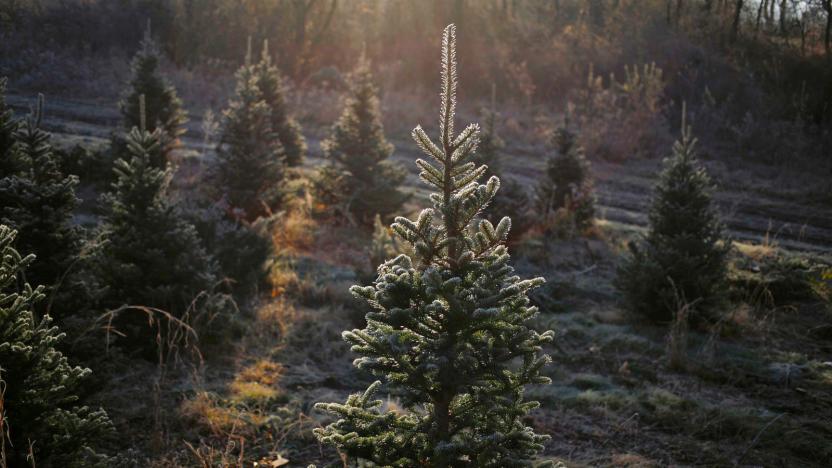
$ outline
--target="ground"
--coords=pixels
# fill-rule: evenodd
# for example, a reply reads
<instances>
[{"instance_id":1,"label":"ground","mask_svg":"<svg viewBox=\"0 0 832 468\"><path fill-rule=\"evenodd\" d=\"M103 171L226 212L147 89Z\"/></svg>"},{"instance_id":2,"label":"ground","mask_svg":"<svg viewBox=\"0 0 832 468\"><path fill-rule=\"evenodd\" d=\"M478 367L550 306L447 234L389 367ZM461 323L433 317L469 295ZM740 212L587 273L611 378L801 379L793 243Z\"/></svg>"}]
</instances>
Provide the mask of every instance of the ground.
<instances>
[{"instance_id":1,"label":"ground","mask_svg":"<svg viewBox=\"0 0 832 468\"><path fill-rule=\"evenodd\" d=\"M731 262L733 301L727 321L709 330L691 330L682 367L671 371L667 361L668 327L637 325L621 311L612 283L617 259L627 242L644 229L645 209L660 157L619 163L592 160L601 204L599 225L589 237L565 240L528 236L511 246L515 265L523 277L542 276L549 282L532 297L541 310L534 327L555 330L558 338L548 351L555 362L546 370L554 384L529 388L527 394L542 404L529 418L536 431L551 436L542 458L560 460L568 466L832 466L832 312L819 301L820 272L832 266L832 206L823 187L829 176L808 174L798 186L784 184L786 168L704 159L720 187L716 197L736 244ZM356 370L340 331L360 326L364 309L346 291L350 284L369 282L372 274L366 249L369 233L311 218L308 204L300 202L280 220L284 230L274 237L279 256L270 276L271 289L242 307L247 331L236 343L216 348L185 347L154 362L121 355L113 350L96 371L104 377L92 402L104 404L118 426L123 457L154 466L248 466L255 460L270 466L324 465L339 460L333 449L320 446L310 432L329 419L312 408L316 401L342 401L349 393L365 389L372 377ZM46 125L60 144L103 144L118 121L117 112L98 103L49 99ZM542 145L509 143L507 173L528 185L544 165ZM417 149L403 137L393 136L397 159L411 171L407 186L416 195L408 208L413 210L423 199L413 164ZM186 188L189 171L212 152L199 138L186 138L178 184ZM307 170L321 163L318 137L324 129L311 128ZM8 100L22 111L28 101L14 94Z\"/></svg>"}]
</instances>

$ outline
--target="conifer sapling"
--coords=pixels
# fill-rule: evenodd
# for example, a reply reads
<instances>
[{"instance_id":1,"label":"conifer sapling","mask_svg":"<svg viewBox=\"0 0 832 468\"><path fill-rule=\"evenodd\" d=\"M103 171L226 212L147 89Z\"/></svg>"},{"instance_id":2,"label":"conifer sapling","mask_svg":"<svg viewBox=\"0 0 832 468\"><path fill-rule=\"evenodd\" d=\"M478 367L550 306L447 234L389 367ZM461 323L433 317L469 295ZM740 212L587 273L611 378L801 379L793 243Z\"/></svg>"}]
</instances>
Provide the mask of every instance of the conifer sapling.
<instances>
[{"instance_id":1,"label":"conifer sapling","mask_svg":"<svg viewBox=\"0 0 832 468\"><path fill-rule=\"evenodd\" d=\"M479 126L471 124L455 137L453 129L457 82L454 25L445 28L442 47L442 93L439 146L418 126L413 132L414 140L433 161L417 160L422 180L434 190L430 197L434 207L423 210L415 222L399 216L392 226L395 232L414 247L416 256L401 255L379 266L376 284L366 287L354 286L350 291L370 304L366 328L343 333L355 352L361 355L354 364L384 378L386 389L400 397L401 411L383 410L383 402L376 397L383 384L375 381L365 392L351 395L345 404L319 403L317 407L337 415L341 419L315 432L322 442L331 443L354 462L369 462L386 466L491 466L496 467L529 466L547 437L534 433L521 419L538 404L523 399L524 385L550 382L539 372L551 359L542 353L542 346L554 339L551 331L539 334L526 324L538 311L528 305L527 291L543 283L543 279L521 280L514 274L504 242L512 223L506 216L495 226L487 220L474 222L499 189L499 179L493 176L483 185L476 181L488 169L470 161L478 143Z\"/></svg>"},{"instance_id":2,"label":"conifer sapling","mask_svg":"<svg viewBox=\"0 0 832 468\"><path fill-rule=\"evenodd\" d=\"M591 225L595 211L595 202L589 168L589 164L585 157L583 148L579 145L575 134L568 129L568 120L564 125L556 130L552 139L555 152L547 161L546 176L540 183L537 190L537 204L538 212L541 218L547 219L559 210L563 209L571 214L576 227L581 230Z\"/></svg>"},{"instance_id":3,"label":"conifer sapling","mask_svg":"<svg viewBox=\"0 0 832 468\"><path fill-rule=\"evenodd\" d=\"M212 170L212 181L215 187L215 198L224 198L232 211L240 212L239 217L252 220L280 201L285 162L285 154L276 132L272 129L271 110L259 88L256 67L251 64L251 52L249 48L245 63L236 73L237 84L235 97L229 102L229 108L225 110L221 138L217 148L217 161Z\"/></svg>"},{"instance_id":4,"label":"conifer sapling","mask_svg":"<svg viewBox=\"0 0 832 468\"><path fill-rule=\"evenodd\" d=\"M289 115L288 105L286 101L285 91L282 77L277 67L273 65L269 51L267 39L264 43L260 61L256 66L255 70L257 85L265 102L269 106L271 114L270 120L272 131L275 132L284 150L286 165L291 166L300 166L303 162L307 149L305 140L301 133L301 128L297 121Z\"/></svg>"},{"instance_id":5,"label":"conifer sapling","mask_svg":"<svg viewBox=\"0 0 832 468\"><path fill-rule=\"evenodd\" d=\"M323 200L333 204L340 204L357 222L367 225L371 224L376 213L384 218L399 209L407 197L399 188L405 177L405 171L388 161L395 148L386 140L381 119L377 92L368 60L363 54L357 67L350 77L350 91L341 115L333 127L331 137L322 143L325 155L331 165L322 170L319 179L320 192L330 195Z\"/></svg>"},{"instance_id":6,"label":"conifer sapling","mask_svg":"<svg viewBox=\"0 0 832 468\"><path fill-rule=\"evenodd\" d=\"M187 121L187 115L183 109L181 100L177 95L175 88L159 73L160 54L157 46L151 35L149 22L139 50L133 60L131 67L132 75L125 95L119 104L123 119L123 127L128 131L133 128L141 128L140 119L145 118L146 128L150 133L160 128L162 140L160 150L166 158L170 150L174 148L179 138L184 132L184 125ZM139 96L144 95L146 104L143 113L140 107ZM164 164L156 167L164 169Z\"/></svg>"},{"instance_id":7,"label":"conifer sapling","mask_svg":"<svg viewBox=\"0 0 832 468\"><path fill-rule=\"evenodd\" d=\"M43 115L44 100L41 94L32 115L19 125L13 136L15 143L11 151L19 169L16 173L5 174L0 180L0 222L17 230L21 234L17 248L33 253L37 258L27 271L27 280L49 287L58 284L76 258L81 248L81 232L72 222L73 213L78 203L75 193L78 180L74 175L66 176L61 173L57 156L50 143L50 134L40 128Z\"/></svg>"},{"instance_id":8,"label":"conifer sapling","mask_svg":"<svg viewBox=\"0 0 832 468\"><path fill-rule=\"evenodd\" d=\"M12 151L11 150L14 143L13 136L19 124L14 118L14 114L12 110L6 103L5 96L8 80L4 77L0 77L0 175L4 176L18 172L20 169L18 162L14 160Z\"/></svg>"},{"instance_id":9,"label":"conifer sapling","mask_svg":"<svg viewBox=\"0 0 832 468\"><path fill-rule=\"evenodd\" d=\"M630 243L631 254L626 258L619 269L616 285L623 293L626 307L632 312L653 321L666 323L672 321L679 301L694 305L690 313L691 320L714 319L716 309L724 299L726 283L726 259L731 243L724 235L724 229L711 199L712 184L708 174L696 159L696 141L683 119L681 139L675 142L672 156L664 161L665 167L655 188L652 205L649 212L649 230L644 243Z\"/></svg>"},{"instance_id":10,"label":"conifer sapling","mask_svg":"<svg viewBox=\"0 0 832 468\"><path fill-rule=\"evenodd\" d=\"M32 308L45 297L43 286L32 288L29 283L21 281L26 269L35 259L34 255L22 256L13 248L17 232L0 223L0 387L3 413L1 417L7 431L1 435L11 443L4 443L4 466L30 466L28 457L30 446L36 463L40 466L92 466L98 456L90 449L112 433L114 428L105 412L79 405L79 388L91 370L72 366L56 347L65 335L51 325L52 319L48 314L37 320Z\"/></svg>"},{"instance_id":11,"label":"conifer sapling","mask_svg":"<svg viewBox=\"0 0 832 468\"><path fill-rule=\"evenodd\" d=\"M167 190L170 179L170 169L163 170L151 164L151 157L161 144L161 129L150 132L135 127L128 136L127 142L131 156L130 160L119 159L115 164L116 179L109 193L103 196L103 224L101 228L102 245L97 253L96 268L99 281L108 288L103 305L107 307L117 307L123 304L156 307L175 313L182 313L198 293L211 289L216 279L217 266L205 251L193 225L183 219L176 207L168 200Z\"/></svg>"}]
</instances>

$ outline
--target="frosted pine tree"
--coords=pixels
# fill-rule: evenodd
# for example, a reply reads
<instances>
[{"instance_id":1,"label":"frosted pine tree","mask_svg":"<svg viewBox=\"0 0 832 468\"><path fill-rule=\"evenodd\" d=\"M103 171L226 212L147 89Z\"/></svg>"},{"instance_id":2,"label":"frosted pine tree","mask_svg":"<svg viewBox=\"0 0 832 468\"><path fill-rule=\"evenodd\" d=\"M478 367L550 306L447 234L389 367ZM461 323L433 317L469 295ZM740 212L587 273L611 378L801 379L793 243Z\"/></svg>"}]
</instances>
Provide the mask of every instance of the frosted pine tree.
<instances>
[{"instance_id":1,"label":"frosted pine tree","mask_svg":"<svg viewBox=\"0 0 832 468\"><path fill-rule=\"evenodd\" d=\"M675 142L672 156L664 161L665 167L654 190L652 205L648 214L649 229L645 242L630 245L631 252L619 269L616 285L623 293L626 307L633 313L657 322L671 322L676 312L677 297L693 305L691 319L698 321L714 317L717 308L725 298L726 276L726 259L731 243L724 235L724 229L711 198L713 186L709 176L696 158L696 140L683 120L681 139Z\"/></svg>"},{"instance_id":2,"label":"frosted pine tree","mask_svg":"<svg viewBox=\"0 0 832 468\"><path fill-rule=\"evenodd\" d=\"M276 132L272 129L271 110L259 88L256 67L251 64L251 52L249 47L244 65L236 72L237 85L236 92L224 114L221 138L217 148L217 160L211 175L216 198L224 198L232 210L239 211L240 218L253 219L266 211L265 207L270 207L279 202L284 174L285 154Z\"/></svg>"},{"instance_id":3,"label":"frosted pine tree","mask_svg":"<svg viewBox=\"0 0 832 468\"><path fill-rule=\"evenodd\" d=\"M178 315L185 310L197 294L212 287L217 277L217 266L205 251L193 225L186 221L167 197L167 190L170 180L170 169L163 170L151 164L151 156L161 143L161 129L150 132L135 127L128 135L127 142L131 156L129 160L119 159L115 164L116 179L109 192L102 197L103 224L100 229L101 245L95 256L96 277L107 289L102 305L109 308L115 308L124 304L157 307ZM146 324L136 328L146 329Z\"/></svg>"},{"instance_id":4,"label":"frosted pine tree","mask_svg":"<svg viewBox=\"0 0 832 468\"><path fill-rule=\"evenodd\" d=\"M350 92L341 115L333 127L331 137L322 143L325 155L331 164L322 170L317 182L321 192L330 195L323 201L333 204L342 205L357 222L367 225L371 224L376 214L386 217L400 208L407 197L399 188L406 175L403 170L388 160L395 148L386 140L380 114L377 92L368 60L363 55L350 79Z\"/></svg>"},{"instance_id":5,"label":"frosted pine tree","mask_svg":"<svg viewBox=\"0 0 832 468\"><path fill-rule=\"evenodd\" d=\"M113 427L106 413L101 409L95 410L79 404L79 391L91 370L72 366L56 347L65 336L53 325L49 315L36 319L33 308L46 297L43 286L33 287L23 280L26 268L35 261L34 255L22 256L13 247L18 233L7 226L0 224L0 383L3 430L3 466L40 466L103 466L103 462L91 449L102 439L113 433ZM34 459L31 464L28 457L30 446Z\"/></svg>"},{"instance_id":6,"label":"frosted pine tree","mask_svg":"<svg viewBox=\"0 0 832 468\"><path fill-rule=\"evenodd\" d=\"M335 445L354 465L368 461L383 466L480 466L505 467L530 465L547 437L536 434L522 420L538 403L523 400L524 385L549 383L540 371L551 359L542 353L542 346L553 339L552 331L539 334L526 324L538 311L528 305L527 291L543 283L543 279L521 280L514 274L504 242L512 223L506 216L495 227L488 221L473 222L499 189L499 178L491 177L485 185L476 181L487 169L470 161L477 147L479 128L474 123L455 136L453 129L457 81L454 25L445 28L442 47L442 95L439 145L433 143L420 126L413 131L414 140L433 161L417 160L423 181L435 191L430 196L434 207L423 210L415 222L399 216L392 228L416 249L416 259L403 254L379 266L376 284L366 287L354 286L351 291L371 305L366 328L343 333L355 352L361 355L354 364L383 378L361 393L350 396L345 404L319 403L316 407L337 415L341 419L315 432L322 442ZM377 395L382 388L400 397L401 411L385 410Z\"/></svg>"},{"instance_id":7,"label":"frosted pine tree","mask_svg":"<svg viewBox=\"0 0 832 468\"><path fill-rule=\"evenodd\" d=\"M0 222L17 230L20 234L17 247L38 256L27 272L27 280L50 287L59 283L75 260L81 248L81 232L72 222L73 213L78 203L75 193L78 177L62 175L57 157L50 143L50 134L41 129L44 102L42 94L33 113L16 130L13 135L14 143L11 157L17 162L18 172L0 175ZM68 291L69 283L63 285L62 291Z\"/></svg>"},{"instance_id":8,"label":"frosted pine tree","mask_svg":"<svg viewBox=\"0 0 832 468\"><path fill-rule=\"evenodd\" d=\"M160 53L156 44L151 35L149 22L138 52L134 58L131 67L131 78L125 95L119 104L123 119L123 127L128 131L135 127L140 128L141 111L139 100L140 95L145 95L145 111L144 116L147 130L152 132L160 128L162 139L162 146L160 150L166 157L169 151L176 145L179 138L185 131L184 125L187 121L187 116L182 107L182 103L174 88L159 72L160 58ZM164 168L164 164L156 167Z\"/></svg>"},{"instance_id":9,"label":"frosted pine tree","mask_svg":"<svg viewBox=\"0 0 832 468\"><path fill-rule=\"evenodd\" d=\"M255 70L257 85L266 103L270 109L271 115L270 119L272 131L275 132L284 150L287 166L298 166L302 164L307 149L305 140L301 133L301 128L297 121L290 116L282 77L277 67L272 63L267 39L264 43L260 61L256 66Z\"/></svg>"}]
</instances>

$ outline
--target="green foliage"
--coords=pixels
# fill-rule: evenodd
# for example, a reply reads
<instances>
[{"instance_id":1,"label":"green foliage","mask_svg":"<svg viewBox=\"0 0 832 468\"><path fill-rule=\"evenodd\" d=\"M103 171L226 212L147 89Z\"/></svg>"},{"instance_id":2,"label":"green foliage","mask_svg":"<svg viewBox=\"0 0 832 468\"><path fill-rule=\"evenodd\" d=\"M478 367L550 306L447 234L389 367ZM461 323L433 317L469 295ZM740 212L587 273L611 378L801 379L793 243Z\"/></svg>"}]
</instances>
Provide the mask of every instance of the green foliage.
<instances>
[{"instance_id":1,"label":"green foliage","mask_svg":"<svg viewBox=\"0 0 832 468\"><path fill-rule=\"evenodd\" d=\"M352 217L358 223L371 224L376 213L385 218L400 208L407 196L398 189L405 177L405 172L388 160L395 148L386 140L381 120L377 93L368 61L362 57L350 80L350 92L341 115L333 127L331 137L321 144L330 165L321 172L317 181L319 196L326 205L340 205L344 214Z\"/></svg>"},{"instance_id":2,"label":"green foliage","mask_svg":"<svg viewBox=\"0 0 832 468\"><path fill-rule=\"evenodd\" d=\"M252 225L228 219L217 206L191 208L186 213L187 219L193 223L206 250L218 263L221 275L230 282L230 286L233 291L250 292L262 284L267 270L267 263L272 256L272 242L259 224Z\"/></svg>"},{"instance_id":3,"label":"green foliage","mask_svg":"<svg viewBox=\"0 0 832 468\"><path fill-rule=\"evenodd\" d=\"M79 285L64 277L77 257L81 247L81 231L71 223L73 214L78 202L74 192L78 182L76 176L65 176L61 173L58 160L49 141L51 135L40 128L43 109L42 95L34 114L24 121L13 135L15 143L12 151L20 164L19 171L4 175L0 180L0 222L20 232L17 248L33 253L37 257L27 273L27 279L35 283L52 287L66 279L59 289L67 293ZM69 298L65 295L58 303L65 306Z\"/></svg>"},{"instance_id":4,"label":"green foliage","mask_svg":"<svg viewBox=\"0 0 832 468\"><path fill-rule=\"evenodd\" d=\"M375 396L382 388L382 382L373 383L364 393L351 395L345 404L319 403L317 407L340 416L339 420L315 432L322 442L333 444L354 463L369 462L386 466L530 466L545 439L523 423L523 417L538 404L523 400L523 387L532 383L549 383L549 379L540 375L540 369L551 360L540 349L554 338L551 331L539 334L525 325L538 311L528 305L527 291L543 283L543 279L521 280L514 274L504 242L512 222L505 216L495 228L489 221L473 221L499 190L499 179L492 176L484 186L476 181L487 169L470 161L478 142L479 126L471 124L456 137L453 131L456 84L455 30L453 25L447 27L443 36L442 72L441 147L434 144L420 126L412 132L418 146L435 161L417 160L423 181L436 190L431 195L434 207L423 210L415 222L398 216L392 228L415 249L417 261L404 254L381 265L374 286L354 286L351 291L371 305L366 328L343 333L355 352L361 355L354 364L386 379L387 389L399 396L401 410L386 410Z\"/></svg>"},{"instance_id":5,"label":"green foliage","mask_svg":"<svg viewBox=\"0 0 832 468\"><path fill-rule=\"evenodd\" d=\"M726 286L726 258L731 242L724 238L722 225L711 199L712 184L705 170L696 160L696 139L691 136L690 128L683 126L682 138L673 145L673 157L665 160L665 167L656 186L649 217L650 228L646 240L642 245L631 244L631 253L620 266L616 285L623 292L626 307L633 313L655 322L670 322L673 318L679 297L686 303L694 303L690 317L695 320L713 319L717 308L725 298Z\"/></svg>"},{"instance_id":6,"label":"green foliage","mask_svg":"<svg viewBox=\"0 0 832 468\"><path fill-rule=\"evenodd\" d=\"M583 149L578 145L576 135L565 126L560 128L555 133L552 142L556 152L547 161L546 176L539 184L536 195L537 200L537 210L541 218L548 219L558 211L562 209L570 213L575 226L579 231L588 227L592 224L595 212L595 202L589 170L589 164L584 155Z\"/></svg>"},{"instance_id":7,"label":"green foliage","mask_svg":"<svg viewBox=\"0 0 832 468\"><path fill-rule=\"evenodd\" d=\"M272 112L257 84L258 78L255 67L247 63L236 73L237 84L236 94L225 111L221 139L217 148L217 161L211 176L216 198L224 198L233 210L241 210L240 217L252 219L268 211L264 207L270 207L280 201L284 174L285 154L277 134L271 127Z\"/></svg>"},{"instance_id":8,"label":"green foliage","mask_svg":"<svg viewBox=\"0 0 832 468\"><path fill-rule=\"evenodd\" d=\"M276 134L284 150L287 166L300 166L303 162L307 149L305 140L301 133L301 128L297 121L290 116L286 100L284 87L282 78L278 69L272 62L268 46L268 41L265 41L260 62L255 67L255 72L257 84L264 100L271 110L271 128Z\"/></svg>"},{"instance_id":9,"label":"green foliage","mask_svg":"<svg viewBox=\"0 0 832 468\"><path fill-rule=\"evenodd\" d=\"M124 129L143 128L152 131L161 129L162 144L159 150L166 159L169 150L173 148L179 138L185 131L183 127L188 118L182 107L182 103L176 92L175 88L162 77L159 71L160 54L158 48L151 37L149 26L131 67L132 75L125 95L119 104L123 119ZM144 116L143 117L140 99L141 94L145 96ZM164 161L156 167L164 168Z\"/></svg>"},{"instance_id":10,"label":"green foliage","mask_svg":"<svg viewBox=\"0 0 832 468\"><path fill-rule=\"evenodd\" d=\"M21 170L20 164L16 159L16 155L12 150L14 143L14 135L20 123L14 119L14 114L5 101L5 94L8 80L4 77L0 77L0 174L4 175L16 173Z\"/></svg>"},{"instance_id":11,"label":"green foliage","mask_svg":"<svg viewBox=\"0 0 832 468\"><path fill-rule=\"evenodd\" d=\"M64 337L52 323L49 314L37 321L33 312L34 305L45 297L41 285L33 289L29 283L21 281L25 269L35 261L33 254L23 257L12 247L18 233L5 225L0 226L0 402L3 410L0 419L8 433L0 434L8 466L29 466L27 459L30 443L36 464L43 466L85 466L94 462L97 457L91 448L112 432L113 428L104 410L94 410L78 404L78 390L84 379L89 376L91 370L71 366L64 355L55 348Z\"/></svg>"},{"instance_id":12,"label":"green foliage","mask_svg":"<svg viewBox=\"0 0 832 468\"><path fill-rule=\"evenodd\" d=\"M116 179L110 191L102 197L103 223L100 229L101 246L96 253L95 267L98 279L107 289L102 301L103 306L113 308L124 304L157 307L178 315L186 309L197 294L211 289L217 278L217 266L204 249L194 226L183 219L176 207L167 199L166 192L170 177L170 169L162 170L151 164L151 155L161 143L162 138L160 129L150 133L134 129L128 137L128 147L132 155L131 160L118 160L115 164Z\"/></svg>"}]
</instances>

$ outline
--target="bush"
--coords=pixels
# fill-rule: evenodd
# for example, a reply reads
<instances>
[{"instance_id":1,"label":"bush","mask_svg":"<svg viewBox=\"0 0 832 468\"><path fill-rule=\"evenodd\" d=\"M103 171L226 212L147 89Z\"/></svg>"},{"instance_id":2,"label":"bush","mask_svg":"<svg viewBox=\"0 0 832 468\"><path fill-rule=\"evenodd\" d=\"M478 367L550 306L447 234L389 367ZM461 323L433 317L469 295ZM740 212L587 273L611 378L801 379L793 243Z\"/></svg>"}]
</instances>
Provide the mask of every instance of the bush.
<instances>
[{"instance_id":1,"label":"bush","mask_svg":"<svg viewBox=\"0 0 832 468\"><path fill-rule=\"evenodd\" d=\"M641 154L651 155L654 149L664 143L665 129L662 100L665 86L662 70L654 64L640 66L625 67L625 80L620 82L611 73L608 86L604 86L602 77L598 76L590 69L585 86L578 89L572 97L575 108L576 123L580 131L582 146L592 154L611 160L623 160Z\"/></svg>"}]
</instances>

